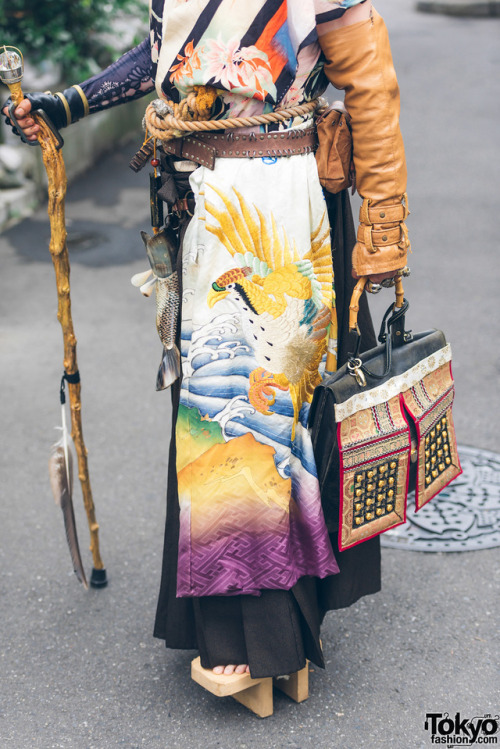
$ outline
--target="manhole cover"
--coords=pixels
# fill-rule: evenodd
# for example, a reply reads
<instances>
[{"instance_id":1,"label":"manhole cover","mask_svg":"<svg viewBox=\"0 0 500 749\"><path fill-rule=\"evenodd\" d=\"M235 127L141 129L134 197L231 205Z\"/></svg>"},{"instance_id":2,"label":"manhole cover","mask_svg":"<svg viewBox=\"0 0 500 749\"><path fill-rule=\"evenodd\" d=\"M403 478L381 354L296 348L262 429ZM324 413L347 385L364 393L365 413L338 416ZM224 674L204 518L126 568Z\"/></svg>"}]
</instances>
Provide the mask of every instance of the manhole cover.
<instances>
[{"instance_id":1,"label":"manhole cover","mask_svg":"<svg viewBox=\"0 0 500 749\"><path fill-rule=\"evenodd\" d=\"M466 551L496 547L500 545L500 455L489 451L461 446L459 452L463 473L436 497L415 514L413 495L409 495L408 502L407 522L382 535L381 542L383 547L406 549L413 551L446 552Z\"/></svg>"}]
</instances>

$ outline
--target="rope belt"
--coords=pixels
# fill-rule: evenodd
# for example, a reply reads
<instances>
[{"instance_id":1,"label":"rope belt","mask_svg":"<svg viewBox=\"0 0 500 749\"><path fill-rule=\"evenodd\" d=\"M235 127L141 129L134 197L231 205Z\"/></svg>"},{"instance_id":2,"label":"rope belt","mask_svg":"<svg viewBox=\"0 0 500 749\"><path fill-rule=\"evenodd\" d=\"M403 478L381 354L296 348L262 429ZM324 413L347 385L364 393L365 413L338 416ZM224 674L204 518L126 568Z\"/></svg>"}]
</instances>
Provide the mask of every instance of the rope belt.
<instances>
[{"instance_id":1,"label":"rope belt","mask_svg":"<svg viewBox=\"0 0 500 749\"><path fill-rule=\"evenodd\" d=\"M157 99L147 106L144 121L146 136L145 141L130 163L130 167L137 172L144 166L152 153L151 163L155 170L150 176L150 196L152 225L155 232L163 225L163 201L169 205L169 215L177 214L180 234L184 231L188 221L194 210L194 197L189 187L189 163L195 163L214 170L216 158L273 158L309 153L316 148L316 129L314 125L264 133L254 131L235 133L235 129L248 128L282 122L290 123L295 118L309 115L325 107L324 101L320 99L268 113L246 117L231 117L224 119L210 119L218 110L220 96L217 90L209 86L195 86L193 91L179 103ZM157 145L161 152L157 155ZM158 157L163 152L161 162Z\"/></svg>"},{"instance_id":2,"label":"rope belt","mask_svg":"<svg viewBox=\"0 0 500 749\"><path fill-rule=\"evenodd\" d=\"M304 116L324 107L324 101L319 99L300 105L296 105L285 109L248 117L233 117L222 119L193 119L197 115L196 102L196 96L192 101L190 110L186 107L179 112L183 117L175 117L172 113L172 105L162 100L156 100L148 105L145 115L145 125L148 132L152 137L161 141L165 141L192 133L206 132L224 129L224 130L263 125L286 121L298 116Z\"/></svg>"},{"instance_id":3,"label":"rope belt","mask_svg":"<svg viewBox=\"0 0 500 749\"><path fill-rule=\"evenodd\" d=\"M318 113L325 108L325 101L319 98L313 101L264 114L247 117L231 117L223 119L209 119L210 115L218 97L217 91L209 86L198 86L179 104L158 99L150 103L145 111L144 126L147 135L144 144L131 161L130 166L136 173L144 166L158 141L165 153L201 164L213 170L216 158L243 158L288 156L312 152L316 148L315 127L309 127L305 129L291 128L287 130L267 133L254 132L237 134L230 132L240 128L248 128L293 120L295 117Z\"/></svg>"}]
</instances>

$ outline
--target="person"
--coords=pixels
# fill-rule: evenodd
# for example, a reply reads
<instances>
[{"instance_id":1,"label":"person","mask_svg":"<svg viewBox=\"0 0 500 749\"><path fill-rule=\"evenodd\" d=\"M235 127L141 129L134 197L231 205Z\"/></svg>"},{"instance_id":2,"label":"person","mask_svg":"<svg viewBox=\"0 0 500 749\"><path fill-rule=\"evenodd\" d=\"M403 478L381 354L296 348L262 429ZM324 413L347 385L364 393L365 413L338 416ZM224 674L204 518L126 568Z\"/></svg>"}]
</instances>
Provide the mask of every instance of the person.
<instances>
[{"instance_id":1,"label":"person","mask_svg":"<svg viewBox=\"0 0 500 749\"><path fill-rule=\"evenodd\" d=\"M406 265L406 168L399 124L399 94L385 24L369 0L250 0L235 7L233 0L152 0L149 37L103 72L58 94L31 93L16 109L17 126L29 141L36 139L38 130L30 109L43 108L58 128L89 114L141 97L156 88L159 97L176 105L194 91L214 89L217 96L212 116L219 118L249 116L314 100L330 83L345 91L345 104L351 116L356 184L363 201L356 238L347 193L323 194L311 148L289 155L218 156L211 168L168 157L166 167L188 171L194 214L184 235L179 260L182 295L179 338L183 374L171 387L174 417L169 460L166 528L162 575L154 633L171 648L200 650L202 666L224 674L248 672L255 678L293 673L304 667L307 659L324 668L319 628L327 611L347 606L380 589L380 553L378 537L339 553L335 525L327 528L322 511L307 416L312 393L323 373L331 308L336 303L339 322L338 362L346 361L347 306L355 277L368 276L374 283L392 277ZM310 128L310 114L251 130L249 139L267 132L297 136ZM359 316L365 349L375 344L365 298Z\"/></svg>"}]
</instances>

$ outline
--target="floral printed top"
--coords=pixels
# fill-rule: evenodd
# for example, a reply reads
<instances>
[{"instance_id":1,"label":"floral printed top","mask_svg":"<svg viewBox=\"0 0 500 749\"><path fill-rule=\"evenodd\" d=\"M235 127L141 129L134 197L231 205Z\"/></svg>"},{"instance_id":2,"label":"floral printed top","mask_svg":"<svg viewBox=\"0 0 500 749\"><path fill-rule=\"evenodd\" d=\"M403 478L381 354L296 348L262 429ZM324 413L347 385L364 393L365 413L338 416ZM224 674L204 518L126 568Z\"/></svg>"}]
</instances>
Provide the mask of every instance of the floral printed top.
<instances>
[{"instance_id":1,"label":"floral printed top","mask_svg":"<svg viewBox=\"0 0 500 749\"><path fill-rule=\"evenodd\" d=\"M210 85L222 91L224 111L219 116L237 115L271 110L277 106L288 106L313 99L325 90L327 82L322 72L323 62L319 45L317 27L340 17L346 10L364 0L151 0L150 24L151 50L154 77L158 94L178 102L197 85Z\"/></svg>"},{"instance_id":2,"label":"floral printed top","mask_svg":"<svg viewBox=\"0 0 500 749\"><path fill-rule=\"evenodd\" d=\"M156 88L160 96L179 102L195 85L212 85L222 92L221 111L214 115L221 117L253 114L314 99L326 89L327 81L322 71L323 61L318 41L318 28L342 16L347 9L366 0L150 0L150 36L103 71L81 84L93 112L141 97Z\"/></svg>"}]
</instances>

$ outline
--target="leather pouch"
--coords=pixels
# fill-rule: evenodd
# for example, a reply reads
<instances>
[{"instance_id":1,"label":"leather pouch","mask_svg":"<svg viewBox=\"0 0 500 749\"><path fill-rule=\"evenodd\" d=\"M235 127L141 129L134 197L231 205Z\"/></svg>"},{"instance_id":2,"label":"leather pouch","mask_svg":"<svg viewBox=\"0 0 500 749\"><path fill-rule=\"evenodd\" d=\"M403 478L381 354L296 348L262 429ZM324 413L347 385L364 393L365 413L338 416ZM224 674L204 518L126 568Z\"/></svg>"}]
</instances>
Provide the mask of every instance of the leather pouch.
<instances>
[{"instance_id":1,"label":"leather pouch","mask_svg":"<svg viewBox=\"0 0 500 749\"><path fill-rule=\"evenodd\" d=\"M334 105L316 119L318 146L316 152L316 160L320 182L323 188L330 192L335 194L351 186L353 182L352 138L348 115L345 109Z\"/></svg>"},{"instance_id":2,"label":"leather pouch","mask_svg":"<svg viewBox=\"0 0 500 749\"><path fill-rule=\"evenodd\" d=\"M451 369L451 349L442 332L435 329L413 335L404 329L407 304L406 299L402 308L387 310L379 337L380 345L362 354L353 354L345 365L316 388L309 417L325 519L330 531L338 529L340 551L344 550L406 521L407 492L414 490L417 511L461 473L452 415L454 386Z\"/></svg>"}]
</instances>

